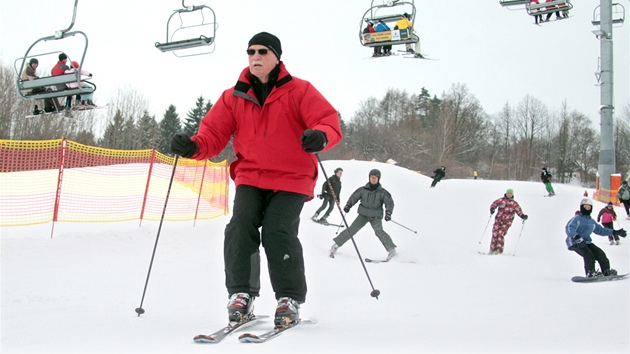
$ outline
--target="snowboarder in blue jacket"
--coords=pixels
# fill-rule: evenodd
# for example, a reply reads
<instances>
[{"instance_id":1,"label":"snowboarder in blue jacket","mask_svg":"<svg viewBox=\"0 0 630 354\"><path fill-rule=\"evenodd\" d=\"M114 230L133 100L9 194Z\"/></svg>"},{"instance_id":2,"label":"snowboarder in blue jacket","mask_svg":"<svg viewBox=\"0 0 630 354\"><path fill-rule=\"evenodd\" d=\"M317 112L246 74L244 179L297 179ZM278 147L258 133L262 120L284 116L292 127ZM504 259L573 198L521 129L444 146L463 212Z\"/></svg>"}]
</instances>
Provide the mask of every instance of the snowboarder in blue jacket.
<instances>
[{"instance_id":1,"label":"snowboarder in blue jacket","mask_svg":"<svg viewBox=\"0 0 630 354\"><path fill-rule=\"evenodd\" d=\"M617 270L610 268L610 263L604 251L594 244L591 237L592 233L602 236L609 236L614 235L626 237L627 233L624 229L615 230L606 228L600 225L590 216L593 208L593 201L589 198L584 198L580 204L580 211L576 212L575 216L566 224L565 231L567 236L566 241L568 249L577 253L584 259L584 267L587 277L617 275ZM595 260L599 263L601 269L601 273L595 271Z\"/></svg>"}]
</instances>

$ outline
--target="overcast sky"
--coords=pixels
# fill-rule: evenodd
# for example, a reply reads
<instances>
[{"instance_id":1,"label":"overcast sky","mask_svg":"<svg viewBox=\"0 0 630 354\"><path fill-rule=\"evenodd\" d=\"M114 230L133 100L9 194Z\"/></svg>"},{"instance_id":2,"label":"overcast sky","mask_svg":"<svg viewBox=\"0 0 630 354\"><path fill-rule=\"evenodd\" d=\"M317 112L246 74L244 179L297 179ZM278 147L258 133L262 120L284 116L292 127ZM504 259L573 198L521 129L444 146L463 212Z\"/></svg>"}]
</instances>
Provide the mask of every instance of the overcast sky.
<instances>
[{"instance_id":1,"label":"overcast sky","mask_svg":"<svg viewBox=\"0 0 630 354\"><path fill-rule=\"evenodd\" d=\"M90 41L83 68L93 72L97 89L94 102L102 104L113 98L120 86L131 87L144 95L150 102L151 113L159 120L170 103L174 104L183 117L200 95L215 102L224 90L234 85L240 72L247 65L246 44L255 33L266 30L280 37L283 50L282 58L291 74L312 82L349 121L362 101L371 96L381 100L388 88L403 89L410 93L419 93L422 87L439 96L456 83L466 84L489 115L497 114L507 102L514 107L528 94L541 100L552 110L558 110L565 99L569 107L587 114L596 125L599 120L600 93L595 76L601 46L591 31L597 29L590 23L599 0L574 1L574 8L569 19L537 26L524 9L512 11L500 6L498 0L433 0L415 1L417 13L415 24L422 42L422 52L434 60L413 60L400 57L369 60L372 50L361 45L359 39L361 18L370 6L370 0L318 1L286 0L261 1L251 0L212 1L204 3L214 9L219 27L216 33L216 50L210 55L182 58L156 50L154 43L165 41L168 16L183 4L179 0L80 1L74 29L85 32ZM0 0L0 61L12 66L16 58L23 56L30 45L39 38L51 35L70 24L74 0L40 0L18 1ZM614 30L615 98L618 111L629 102L630 23ZM50 42L33 50L33 54L61 48L77 58L76 39ZM41 69L50 70L56 61L51 57L40 64ZM617 0L630 9L630 2Z\"/></svg>"}]
</instances>

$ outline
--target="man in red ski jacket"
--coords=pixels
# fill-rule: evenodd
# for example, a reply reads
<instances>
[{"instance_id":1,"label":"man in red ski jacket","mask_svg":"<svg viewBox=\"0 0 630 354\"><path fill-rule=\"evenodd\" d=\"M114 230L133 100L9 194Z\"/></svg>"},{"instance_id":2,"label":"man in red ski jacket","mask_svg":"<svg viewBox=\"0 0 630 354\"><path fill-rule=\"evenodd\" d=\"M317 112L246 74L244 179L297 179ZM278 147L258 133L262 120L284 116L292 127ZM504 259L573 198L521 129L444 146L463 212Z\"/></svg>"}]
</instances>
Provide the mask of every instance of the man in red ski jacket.
<instances>
[{"instance_id":1,"label":"man in red ski jacket","mask_svg":"<svg viewBox=\"0 0 630 354\"><path fill-rule=\"evenodd\" d=\"M318 160L314 153L332 148L342 139L338 113L329 102L307 81L291 76L280 59L282 52L280 40L272 34L261 32L252 37L248 44L249 66L242 71L235 86L225 91L202 120L197 134L191 137L181 133L174 135L170 151L183 157L204 160L217 155L225 148L232 136L236 160L230 165L230 174L236 186L232 216L225 230L224 257L227 291L230 298L228 305L229 320L238 322L253 316L253 302L260 289L260 267L259 248L261 241L265 250L272 287L278 300L275 322L277 326L286 326L298 322L300 304L305 302L307 290L302 249L298 236L300 213L305 201L312 199L318 173Z\"/></svg>"},{"instance_id":2,"label":"man in red ski jacket","mask_svg":"<svg viewBox=\"0 0 630 354\"><path fill-rule=\"evenodd\" d=\"M68 60L67 55L61 52L58 57L59 61L55 65L51 71L51 76L57 76L65 74L65 71L71 69L67 64ZM72 105L72 96L67 96L65 106L66 109L71 109ZM56 84L57 91L61 91L67 88L65 84Z\"/></svg>"}]
</instances>

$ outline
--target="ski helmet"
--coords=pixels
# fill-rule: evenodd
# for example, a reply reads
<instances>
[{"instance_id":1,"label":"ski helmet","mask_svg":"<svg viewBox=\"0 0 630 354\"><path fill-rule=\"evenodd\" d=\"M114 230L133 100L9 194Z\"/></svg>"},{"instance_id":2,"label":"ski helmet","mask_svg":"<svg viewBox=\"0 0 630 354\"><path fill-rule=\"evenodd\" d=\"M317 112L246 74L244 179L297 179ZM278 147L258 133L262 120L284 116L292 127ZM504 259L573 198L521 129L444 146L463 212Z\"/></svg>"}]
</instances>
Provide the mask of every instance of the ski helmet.
<instances>
[{"instance_id":1,"label":"ski helmet","mask_svg":"<svg viewBox=\"0 0 630 354\"><path fill-rule=\"evenodd\" d=\"M374 176L378 177L379 181L380 181L381 176L381 172L377 169L373 169L369 172L369 176L368 177Z\"/></svg>"}]
</instances>

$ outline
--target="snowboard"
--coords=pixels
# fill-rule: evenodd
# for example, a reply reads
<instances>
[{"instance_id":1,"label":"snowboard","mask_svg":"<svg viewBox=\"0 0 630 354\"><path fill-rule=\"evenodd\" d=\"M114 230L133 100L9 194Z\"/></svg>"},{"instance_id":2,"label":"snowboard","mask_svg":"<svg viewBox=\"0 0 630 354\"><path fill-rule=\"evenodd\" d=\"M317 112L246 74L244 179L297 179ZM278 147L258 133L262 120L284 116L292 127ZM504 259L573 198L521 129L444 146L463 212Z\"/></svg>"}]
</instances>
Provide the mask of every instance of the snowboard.
<instances>
[{"instance_id":1,"label":"snowboard","mask_svg":"<svg viewBox=\"0 0 630 354\"><path fill-rule=\"evenodd\" d=\"M630 275L628 274L618 274L620 275L602 276L593 277L589 278L584 276L575 276L570 279L574 282L587 283L599 282L612 281L625 279Z\"/></svg>"}]
</instances>

